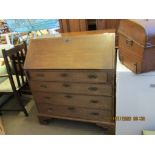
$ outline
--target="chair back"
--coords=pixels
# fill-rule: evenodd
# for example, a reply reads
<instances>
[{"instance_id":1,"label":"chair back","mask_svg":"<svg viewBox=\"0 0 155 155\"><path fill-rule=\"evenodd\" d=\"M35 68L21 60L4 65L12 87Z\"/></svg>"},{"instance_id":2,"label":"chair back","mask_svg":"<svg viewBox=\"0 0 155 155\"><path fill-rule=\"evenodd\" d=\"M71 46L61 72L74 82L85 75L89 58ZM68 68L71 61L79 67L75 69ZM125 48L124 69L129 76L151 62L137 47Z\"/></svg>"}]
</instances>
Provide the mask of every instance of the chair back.
<instances>
[{"instance_id":1,"label":"chair back","mask_svg":"<svg viewBox=\"0 0 155 155\"><path fill-rule=\"evenodd\" d=\"M6 67L9 78L13 91L16 91L17 89L17 85L19 89L24 86L27 82L25 75L24 70L23 68L26 55L27 51L27 47L26 42L23 42L23 44L20 44L8 50L3 49L2 51L4 59L4 60Z\"/></svg>"}]
</instances>

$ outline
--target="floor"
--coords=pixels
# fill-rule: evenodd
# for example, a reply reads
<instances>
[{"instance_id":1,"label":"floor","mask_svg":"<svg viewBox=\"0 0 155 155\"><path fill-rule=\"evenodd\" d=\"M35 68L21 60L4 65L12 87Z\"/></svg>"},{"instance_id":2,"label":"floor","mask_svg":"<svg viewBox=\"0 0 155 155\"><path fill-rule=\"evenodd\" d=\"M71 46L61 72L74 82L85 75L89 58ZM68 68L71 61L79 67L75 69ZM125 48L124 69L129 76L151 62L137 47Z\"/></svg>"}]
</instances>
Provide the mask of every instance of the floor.
<instances>
[{"instance_id":1,"label":"floor","mask_svg":"<svg viewBox=\"0 0 155 155\"><path fill-rule=\"evenodd\" d=\"M34 101L31 97L32 96L25 96L27 97L23 97L23 101L28 104L26 104L26 109L27 109L29 113L29 117L25 117L23 113L24 112L7 112L3 113L2 117L3 119L4 128L7 135L102 135L104 134L104 130L94 124L80 122L74 121L63 120L57 119L51 120L49 124L47 125L41 125L38 120L37 115L37 110ZM15 102L16 103L14 99L11 99L8 103L9 107L11 105L15 107L16 106Z\"/></svg>"},{"instance_id":2,"label":"floor","mask_svg":"<svg viewBox=\"0 0 155 155\"><path fill-rule=\"evenodd\" d=\"M5 133L3 124L1 116L0 119L0 135L4 135Z\"/></svg>"}]
</instances>

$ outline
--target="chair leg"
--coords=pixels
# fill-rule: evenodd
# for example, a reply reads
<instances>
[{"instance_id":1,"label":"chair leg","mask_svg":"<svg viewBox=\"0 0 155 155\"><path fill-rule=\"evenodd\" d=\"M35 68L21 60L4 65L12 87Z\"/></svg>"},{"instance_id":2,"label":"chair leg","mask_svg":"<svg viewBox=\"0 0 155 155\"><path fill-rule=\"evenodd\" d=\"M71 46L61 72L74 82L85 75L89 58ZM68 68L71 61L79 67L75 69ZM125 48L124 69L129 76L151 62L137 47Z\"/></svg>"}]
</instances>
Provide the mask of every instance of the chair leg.
<instances>
[{"instance_id":1,"label":"chair leg","mask_svg":"<svg viewBox=\"0 0 155 155\"><path fill-rule=\"evenodd\" d=\"M25 116L28 116L28 113L23 104L21 100L19 95L17 94L19 93L16 93L14 94L16 98L18 103L21 107L22 111L24 112Z\"/></svg>"}]
</instances>

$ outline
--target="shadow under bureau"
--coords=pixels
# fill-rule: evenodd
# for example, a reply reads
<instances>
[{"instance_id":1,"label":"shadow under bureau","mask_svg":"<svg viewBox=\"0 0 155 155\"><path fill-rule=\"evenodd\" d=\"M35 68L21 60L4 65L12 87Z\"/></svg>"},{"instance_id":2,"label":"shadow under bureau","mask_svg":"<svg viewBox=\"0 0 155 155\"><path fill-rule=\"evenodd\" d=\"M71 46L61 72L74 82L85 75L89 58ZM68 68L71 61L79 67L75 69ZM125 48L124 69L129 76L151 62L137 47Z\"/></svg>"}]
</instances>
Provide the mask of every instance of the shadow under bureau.
<instances>
[{"instance_id":1,"label":"shadow under bureau","mask_svg":"<svg viewBox=\"0 0 155 155\"><path fill-rule=\"evenodd\" d=\"M65 33L55 37L35 39L31 40L30 43L24 67L27 75L34 99L36 103L38 111L38 116L41 123L46 123L48 119L55 118L59 118L64 119L81 121L94 123L100 126L107 128L113 129L114 133L115 123L113 119L115 112L115 49L115 36L112 29L107 31L80 32L76 33Z\"/></svg>"}]
</instances>

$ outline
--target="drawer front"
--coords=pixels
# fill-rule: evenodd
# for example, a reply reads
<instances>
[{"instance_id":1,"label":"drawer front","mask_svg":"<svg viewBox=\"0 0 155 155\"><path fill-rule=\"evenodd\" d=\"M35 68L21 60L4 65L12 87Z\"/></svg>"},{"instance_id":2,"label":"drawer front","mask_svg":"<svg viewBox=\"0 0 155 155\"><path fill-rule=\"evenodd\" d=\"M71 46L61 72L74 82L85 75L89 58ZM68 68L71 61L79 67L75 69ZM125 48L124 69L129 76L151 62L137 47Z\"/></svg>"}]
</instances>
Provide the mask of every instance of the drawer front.
<instances>
[{"instance_id":1,"label":"drawer front","mask_svg":"<svg viewBox=\"0 0 155 155\"><path fill-rule=\"evenodd\" d=\"M65 81L78 82L82 82L99 83L107 83L108 78L108 71L102 71L90 70L83 70L85 71L79 70L55 70L57 71L52 70L44 71L46 70L42 70L38 71L37 70L33 71L29 71L29 73L31 80L44 81L58 81L62 82ZM109 71L110 72L112 72L112 70Z\"/></svg>"},{"instance_id":2,"label":"drawer front","mask_svg":"<svg viewBox=\"0 0 155 155\"><path fill-rule=\"evenodd\" d=\"M81 94L96 95L101 95L112 96L112 85L104 84L91 84L83 83L85 84L79 83L75 83L63 82L65 83L57 82L45 82L31 81L30 83L32 91L37 91L48 92L65 93Z\"/></svg>"},{"instance_id":3,"label":"drawer front","mask_svg":"<svg viewBox=\"0 0 155 155\"><path fill-rule=\"evenodd\" d=\"M98 96L80 95L66 94L48 93L38 92L34 92L33 94L36 102L40 104L59 105L64 105L80 107L91 108L98 109L102 109L111 110L112 108L113 98L111 97Z\"/></svg>"},{"instance_id":4,"label":"drawer front","mask_svg":"<svg viewBox=\"0 0 155 155\"><path fill-rule=\"evenodd\" d=\"M61 117L59 116L63 117L76 118L89 120L104 121L112 121L112 112L107 110L97 110L93 109L79 108L72 106L61 106L51 105L51 106L44 104L44 106L38 105L38 109L39 113L43 114L56 116Z\"/></svg>"}]
</instances>

